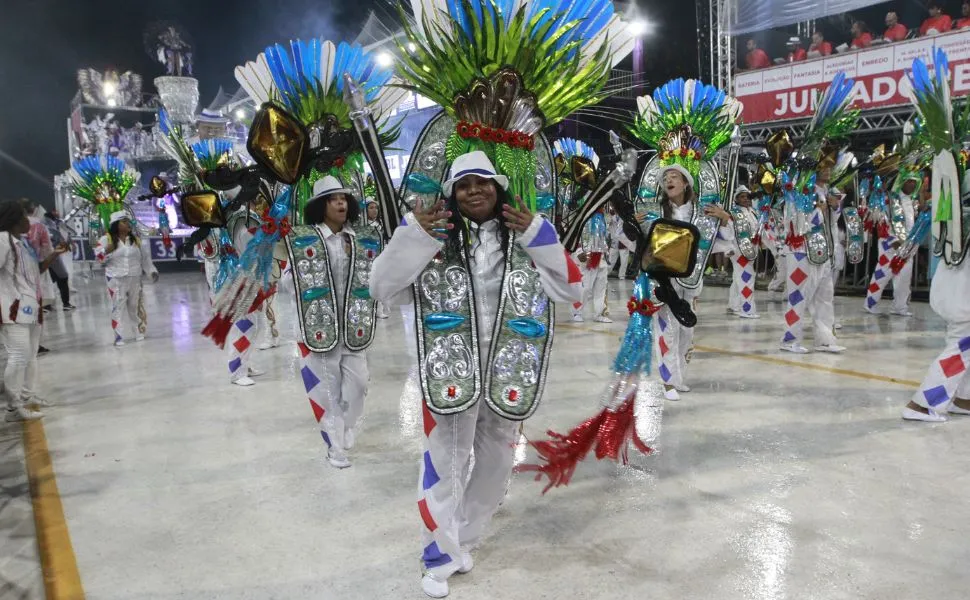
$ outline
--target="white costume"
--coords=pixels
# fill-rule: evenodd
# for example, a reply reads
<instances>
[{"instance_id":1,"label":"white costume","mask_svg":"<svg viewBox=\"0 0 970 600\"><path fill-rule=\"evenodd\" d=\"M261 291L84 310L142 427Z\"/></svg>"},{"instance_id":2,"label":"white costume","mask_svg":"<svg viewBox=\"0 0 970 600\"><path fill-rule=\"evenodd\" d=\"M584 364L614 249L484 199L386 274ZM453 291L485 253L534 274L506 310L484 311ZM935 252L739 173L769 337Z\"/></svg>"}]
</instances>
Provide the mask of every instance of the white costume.
<instances>
[{"instance_id":1,"label":"white costume","mask_svg":"<svg viewBox=\"0 0 970 600\"><path fill-rule=\"evenodd\" d=\"M131 238L119 240L117 247L113 245L110 235L104 235L95 246L95 258L104 265L105 275L109 296L112 304L111 315L115 345L123 345L125 326L125 314L137 332L135 338L140 339L144 337L147 327L147 317L142 300L142 274L156 277L158 272L151 260L151 252L148 244L135 237L133 242ZM128 217L113 215L112 222Z\"/></svg>"},{"instance_id":2,"label":"white costume","mask_svg":"<svg viewBox=\"0 0 970 600\"><path fill-rule=\"evenodd\" d=\"M755 272L755 261L746 257L741 252L735 239L726 252L733 263L732 276L732 284L729 291L729 309L740 317L747 318L758 318L754 296L756 279ZM749 230L756 232L758 228L758 216L752 208L737 206L734 211L733 218L743 218L748 222Z\"/></svg>"},{"instance_id":3,"label":"white costume","mask_svg":"<svg viewBox=\"0 0 970 600\"><path fill-rule=\"evenodd\" d=\"M899 239L894 235L891 227L886 224L881 227L877 226L878 242L878 256L877 263L868 287L864 309L870 312L875 312L884 291L891 282L893 286L893 299L891 310L893 314L906 315L910 314L909 305L914 260L906 260L899 272L894 274L889 265L897 255ZM916 200L900 191L899 199L902 210L903 222L906 231L912 231L916 216Z\"/></svg>"},{"instance_id":4,"label":"white costume","mask_svg":"<svg viewBox=\"0 0 970 600\"><path fill-rule=\"evenodd\" d=\"M583 307L591 302L595 321L608 322L606 303L606 290L608 281L609 267L607 260L608 249L605 220L601 214L593 216L587 224L582 239L582 247L573 255L582 272L583 278L583 301L574 303L572 312L574 321L582 322L583 318ZM585 255L586 261L579 260L580 255Z\"/></svg>"},{"instance_id":5,"label":"white costume","mask_svg":"<svg viewBox=\"0 0 970 600\"><path fill-rule=\"evenodd\" d=\"M42 289L38 258L26 243L6 232L0 232L0 338L6 352L6 366L3 372L3 384L7 397L7 420L18 420L26 418L36 418L41 415L25 409L31 398L36 393L37 379L36 361L40 341L42 313L41 306Z\"/></svg>"},{"instance_id":6,"label":"white costume","mask_svg":"<svg viewBox=\"0 0 970 600\"><path fill-rule=\"evenodd\" d=\"M610 227L611 235L611 244L609 261L611 265L615 264L618 256L619 262L618 278L623 281L626 277L630 254L636 250L636 242L629 239L624 232L623 226L624 222L618 215L614 215L611 219Z\"/></svg>"}]
</instances>

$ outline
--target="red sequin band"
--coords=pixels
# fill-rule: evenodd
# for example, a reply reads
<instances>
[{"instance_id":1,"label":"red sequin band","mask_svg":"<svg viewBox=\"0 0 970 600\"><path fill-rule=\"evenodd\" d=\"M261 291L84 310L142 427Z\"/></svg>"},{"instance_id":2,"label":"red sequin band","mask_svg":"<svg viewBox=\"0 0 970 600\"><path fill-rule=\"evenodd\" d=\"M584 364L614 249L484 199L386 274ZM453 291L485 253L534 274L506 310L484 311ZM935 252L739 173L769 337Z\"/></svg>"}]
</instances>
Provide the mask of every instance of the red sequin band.
<instances>
[{"instance_id":1,"label":"red sequin band","mask_svg":"<svg viewBox=\"0 0 970 600\"><path fill-rule=\"evenodd\" d=\"M638 301L635 297L631 297L627 305L629 315L632 316L635 312L645 316L651 316L660 310L661 307L653 303L648 299Z\"/></svg>"},{"instance_id":2,"label":"red sequin band","mask_svg":"<svg viewBox=\"0 0 970 600\"><path fill-rule=\"evenodd\" d=\"M515 148L522 148L530 151L534 150L535 144L534 137L519 131L512 131L489 127L480 123L473 123L464 121L460 121L456 126L456 130L459 136L464 139L477 138L484 142L500 143Z\"/></svg>"},{"instance_id":3,"label":"red sequin band","mask_svg":"<svg viewBox=\"0 0 970 600\"><path fill-rule=\"evenodd\" d=\"M270 212L267 207L262 216L263 223L261 227L262 231L268 235L272 235L278 232L281 238L289 234L291 230L291 226L287 217L285 216L278 221L270 216Z\"/></svg>"}]
</instances>

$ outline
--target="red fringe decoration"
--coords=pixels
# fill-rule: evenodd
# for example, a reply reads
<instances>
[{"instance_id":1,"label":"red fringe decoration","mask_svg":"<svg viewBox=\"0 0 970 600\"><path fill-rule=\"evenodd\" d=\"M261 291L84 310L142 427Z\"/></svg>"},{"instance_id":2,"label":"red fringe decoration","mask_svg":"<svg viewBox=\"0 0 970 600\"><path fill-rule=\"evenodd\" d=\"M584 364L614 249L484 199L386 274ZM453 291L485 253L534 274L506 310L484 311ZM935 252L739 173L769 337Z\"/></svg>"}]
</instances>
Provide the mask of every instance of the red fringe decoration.
<instances>
[{"instance_id":1,"label":"red fringe decoration","mask_svg":"<svg viewBox=\"0 0 970 600\"><path fill-rule=\"evenodd\" d=\"M635 394L631 394L614 412L604 409L595 416L583 422L565 435L549 430L546 434L552 439L528 443L536 449L542 464L523 464L516 467L516 472L536 472L536 482L544 476L550 480L541 493L545 494L550 488L568 485L577 466L594 447L597 460L607 458L627 464L628 458L626 445L628 441L646 455L653 451L638 436L635 431L634 402Z\"/></svg>"},{"instance_id":2,"label":"red fringe decoration","mask_svg":"<svg viewBox=\"0 0 970 600\"><path fill-rule=\"evenodd\" d=\"M217 314L210 321L202 331L202 336L211 338L216 345L220 348L224 348L225 343L233 323L227 315ZM248 312L251 313L259 310L262 306L264 302L275 294L277 290L275 282L268 291L260 289ZM232 309L226 312L232 313Z\"/></svg>"}]
</instances>

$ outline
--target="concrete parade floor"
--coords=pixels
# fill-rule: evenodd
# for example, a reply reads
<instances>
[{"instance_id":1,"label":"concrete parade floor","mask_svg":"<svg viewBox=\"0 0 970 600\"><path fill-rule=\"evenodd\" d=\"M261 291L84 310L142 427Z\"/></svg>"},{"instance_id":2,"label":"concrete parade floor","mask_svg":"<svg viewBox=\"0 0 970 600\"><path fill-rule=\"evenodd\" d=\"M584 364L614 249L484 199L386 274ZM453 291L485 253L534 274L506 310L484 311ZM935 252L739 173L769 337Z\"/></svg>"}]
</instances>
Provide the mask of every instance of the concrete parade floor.
<instances>
[{"instance_id":1,"label":"concrete parade floor","mask_svg":"<svg viewBox=\"0 0 970 600\"><path fill-rule=\"evenodd\" d=\"M970 493L970 417L938 425L902 422L898 414L943 344L943 323L923 303L914 303L914 318L866 315L860 298L837 298L844 355L790 355L776 350L783 326L781 293L757 292L761 320L740 320L725 313L727 288L708 287L703 294L687 383L694 389L663 409L653 456L633 456L630 467L586 460L569 486L540 495L542 485L517 474L470 574L451 578L451 598L458 600L568 599L739 600L956 600L970 597L970 521L963 517L960 499ZM276 300L283 345L254 354L253 365L267 371L251 389L229 385L225 354L198 334L210 314L203 275L195 272L164 274L157 285L146 285L149 339L114 349L103 281L78 279L77 311L50 315L43 343L53 351L40 359L40 390L58 406L47 410L43 425L80 578L90 600L234 599L333 600L424 598L420 585L417 473L421 444L420 397L407 375L413 368L401 313L393 307L368 355L371 376L364 421L348 470L331 469L297 371L294 307L286 294ZM615 324L570 323L568 307L561 305L545 400L523 430L537 440L549 429L564 431L595 412L625 325L631 282L610 280L609 301ZM18 424L0 424L0 490L0 598L44 598Z\"/></svg>"}]
</instances>

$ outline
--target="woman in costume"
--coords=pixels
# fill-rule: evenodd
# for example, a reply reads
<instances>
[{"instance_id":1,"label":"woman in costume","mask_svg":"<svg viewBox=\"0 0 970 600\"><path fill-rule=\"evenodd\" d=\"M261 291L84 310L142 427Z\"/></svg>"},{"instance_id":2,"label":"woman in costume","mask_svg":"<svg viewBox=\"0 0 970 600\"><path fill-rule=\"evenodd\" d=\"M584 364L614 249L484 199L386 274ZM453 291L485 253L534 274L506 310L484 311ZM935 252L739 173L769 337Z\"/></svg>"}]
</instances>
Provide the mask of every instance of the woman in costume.
<instances>
[{"instance_id":1,"label":"woman in costume","mask_svg":"<svg viewBox=\"0 0 970 600\"><path fill-rule=\"evenodd\" d=\"M149 275L154 283L158 280L159 274L151 260L151 253L147 243L136 236L130 219L126 211L117 211L110 216L108 233L100 239L94 250L96 259L104 265L106 283L111 303L111 315L115 346L125 346L124 337L127 322L135 329L135 341L144 340L147 329L147 315L144 309L142 298L142 274Z\"/></svg>"},{"instance_id":2,"label":"woman in costume","mask_svg":"<svg viewBox=\"0 0 970 600\"><path fill-rule=\"evenodd\" d=\"M806 310L813 316L815 337L814 344L815 351L839 353L846 349L837 343L835 332L833 254L836 250L833 238L841 211L842 194L830 184L838 152L831 144L847 135L855 125L856 113L849 110L850 94L854 82L840 72L820 99L798 158L789 160L791 153L790 144L784 157L772 159L779 169L776 185L783 197L784 224L787 232L786 241L790 254L787 259L785 330L780 343L780 350L800 354L809 352L802 344Z\"/></svg>"},{"instance_id":3,"label":"woman in costume","mask_svg":"<svg viewBox=\"0 0 970 600\"><path fill-rule=\"evenodd\" d=\"M36 363L43 318L41 306L42 294L41 276L58 257L70 249L66 244L60 244L42 261L24 239L31 227L26 212L20 201L9 200L0 203L0 316L0 338L7 356L3 379L3 387L7 397L6 422L41 419L43 414L28 407L32 404L48 405L37 396L37 374Z\"/></svg>"},{"instance_id":4,"label":"woman in costume","mask_svg":"<svg viewBox=\"0 0 970 600\"><path fill-rule=\"evenodd\" d=\"M731 140L742 105L722 91L697 81L677 79L653 91L653 96L638 97L638 114L631 132L639 139L657 150L658 154L648 163L641 178L639 195L645 202L647 215L692 223L700 230L701 239L694 274L674 281L678 296L695 307L703 287L703 271L717 237L732 242L735 233L729 223L731 216L722 206L721 190L716 168L711 161L715 152ZM660 364L658 371L664 384L666 400L680 400L680 394L691 389L685 384L686 370L693 347L693 328L684 326L670 313L670 307L663 307L659 315L660 334L657 341ZM732 144L729 190L733 187L740 144ZM727 117L711 119L712 114Z\"/></svg>"},{"instance_id":5,"label":"woman in costume","mask_svg":"<svg viewBox=\"0 0 970 600\"><path fill-rule=\"evenodd\" d=\"M345 452L354 446L363 406L367 376L365 350L374 341L376 304L367 290L372 263L382 248L381 232L368 226L350 227L359 212L357 201L363 187L363 158L360 151L362 139L354 133L353 113L346 100L353 88L375 134L366 140L377 145L394 140L395 127L378 134L375 122L385 127L388 113L398 105L404 92L387 87L392 72L378 65L377 56L356 45L314 39L270 46L253 61L236 68L236 78L260 107L253 121L247 147L257 164L226 175L226 188L242 180L244 193L255 193L254 181L270 182L281 190L260 218L262 223L239 256L238 265L215 296L215 316L202 332L222 346L235 322L259 310L274 288L272 276L282 250L292 271L300 330L301 376L332 466L343 469L351 465ZM293 135L299 135L300 153L279 150L294 147Z\"/></svg>"},{"instance_id":6,"label":"woman in costume","mask_svg":"<svg viewBox=\"0 0 970 600\"><path fill-rule=\"evenodd\" d=\"M735 188L732 212L732 222L735 226L734 239L730 244L727 253L732 262L732 284L729 290L729 310L741 318L752 319L761 318L757 311L754 297L756 280L755 269L755 260L759 248L754 237L759 229L758 217L753 209L749 189L743 185Z\"/></svg>"},{"instance_id":7,"label":"woman in costume","mask_svg":"<svg viewBox=\"0 0 970 600\"><path fill-rule=\"evenodd\" d=\"M403 220L390 218L397 206L382 157L369 155L385 222L393 233L387 249L375 263L370 293L382 301L401 303L412 286L418 330L418 368L424 400L425 450L421 461L418 508L422 519L422 589L433 598L448 596L450 575L472 569L471 549L479 542L505 494L513 463L515 437L520 422L533 414L540 400L550 356L554 300L579 300L581 274L558 240L555 227L536 213L555 192L556 177L551 146L540 132L578 109L601 100L610 68L632 50L632 37L609 1L477 4L428 5L413 1L414 20L405 22L406 40L399 41L398 72L408 88L439 103L444 110L429 121L409 161L404 201L412 210ZM605 177L590 196L610 195L625 178L620 174Z\"/></svg>"},{"instance_id":8,"label":"woman in costume","mask_svg":"<svg viewBox=\"0 0 970 600\"><path fill-rule=\"evenodd\" d=\"M606 298L609 269L608 254L609 248L607 222L604 214L604 210L597 211L587 223L582 238L581 247L572 255L580 267L583 277L583 291L582 300L572 304L572 322L584 322L583 309L588 304L592 305L593 320L598 323L613 323L609 317L606 302Z\"/></svg>"},{"instance_id":9,"label":"woman in costume","mask_svg":"<svg viewBox=\"0 0 970 600\"><path fill-rule=\"evenodd\" d=\"M970 208L967 204L967 152L963 149L970 137L967 105L955 109L950 96L948 60L943 50L937 49L934 58L935 75L930 75L927 65L920 59L914 60L911 78L911 98L924 126L918 137L935 155L932 165L932 211L920 213L916 226L932 229L933 243L931 247L940 260L931 282L930 306L946 323L945 348L933 361L920 387L902 412L903 419L936 422L947 421L947 414L970 415L970 285L970 261L966 260L970 242ZM953 116L954 109L961 111L958 119Z\"/></svg>"}]
</instances>

